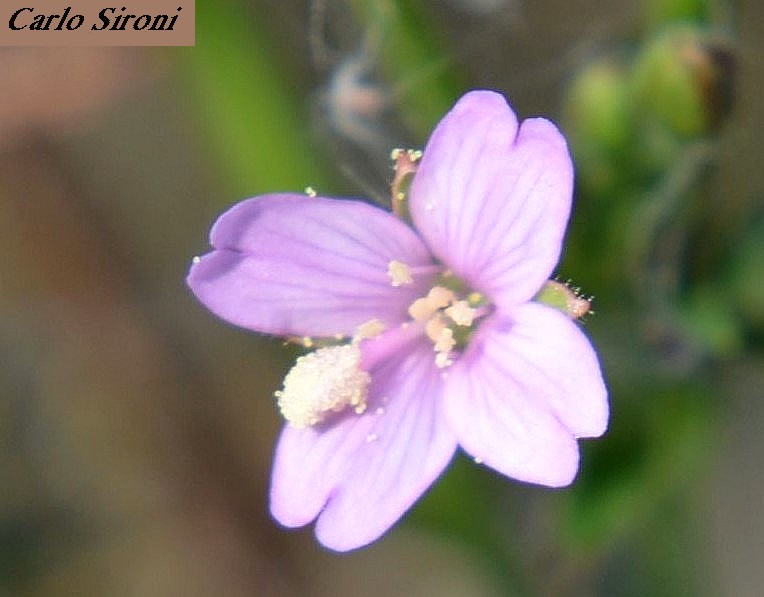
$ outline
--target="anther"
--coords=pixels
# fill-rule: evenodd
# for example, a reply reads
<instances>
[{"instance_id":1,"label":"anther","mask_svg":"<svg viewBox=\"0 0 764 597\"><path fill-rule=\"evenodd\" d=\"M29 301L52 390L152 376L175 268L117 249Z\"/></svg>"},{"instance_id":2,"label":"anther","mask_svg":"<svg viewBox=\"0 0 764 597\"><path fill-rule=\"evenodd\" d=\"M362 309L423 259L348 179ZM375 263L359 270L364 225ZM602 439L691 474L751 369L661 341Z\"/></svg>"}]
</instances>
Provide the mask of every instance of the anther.
<instances>
[{"instance_id":1,"label":"anther","mask_svg":"<svg viewBox=\"0 0 764 597\"><path fill-rule=\"evenodd\" d=\"M437 367L442 369L448 367L453 364L453 360L449 357L448 353L438 352L435 357L435 363ZM445 378L447 377L447 373L443 372L441 377Z\"/></svg>"},{"instance_id":2,"label":"anther","mask_svg":"<svg viewBox=\"0 0 764 597\"><path fill-rule=\"evenodd\" d=\"M413 283L413 278L409 266L400 261L393 260L388 263L388 275L391 279L392 287L398 287L402 285Z\"/></svg>"},{"instance_id":3,"label":"anther","mask_svg":"<svg viewBox=\"0 0 764 597\"><path fill-rule=\"evenodd\" d=\"M447 327L443 327L440 331L434 343L434 351L442 353L447 353L454 348L456 342L453 336L453 330Z\"/></svg>"},{"instance_id":4,"label":"anther","mask_svg":"<svg viewBox=\"0 0 764 597\"><path fill-rule=\"evenodd\" d=\"M385 323L377 319L372 319L363 323L357 328L353 338L353 343L357 343L363 340L378 337L386 328Z\"/></svg>"},{"instance_id":5,"label":"anther","mask_svg":"<svg viewBox=\"0 0 764 597\"><path fill-rule=\"evenodd\" d=\"M453 320L457 325L464 326L471 326L476 316L477 310L469 306L468 301L457 301L445 310L445 314Z\"/></svg>"},{"instance_id":6,"label":"anther","mask_svg":"<svg viewBox=\"0 0 764 597\"><path fill-rule=\"evenodd\" d=\"M456 299L454 292L442 286L435 286L428 292L427 298L436 309L439 309L447 306Z\"/></svg>"}]
</instances>

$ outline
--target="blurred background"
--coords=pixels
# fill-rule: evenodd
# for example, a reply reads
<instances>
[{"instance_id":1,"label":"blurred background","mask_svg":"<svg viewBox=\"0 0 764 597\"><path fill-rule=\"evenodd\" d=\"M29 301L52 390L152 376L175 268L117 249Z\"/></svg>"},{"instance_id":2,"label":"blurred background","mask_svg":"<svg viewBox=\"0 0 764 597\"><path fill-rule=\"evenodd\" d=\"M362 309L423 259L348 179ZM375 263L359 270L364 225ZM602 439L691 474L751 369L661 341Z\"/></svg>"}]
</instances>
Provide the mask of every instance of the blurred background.
<instances>
[{"instance_id":1,"label":"blurred background","mask_svg":"<svg viewBox=\"0 0 764 597\"><path fill-rule=\"evenodd\" d=\"M192 48L0 48L0 134L0 596L84 595L443 596L560 595L760 595L764 580L764 230L763 105L764 5L757 0L579 0L225 0L197 3L197 45ZM267 191L315 188L321 193L386 200L392 147L422 147L431 128L462 92L479 86L503 91L523 117L543 114L561 124L578 165L576 206L559 274L598 298L584 327L598 348L612 397L611 429L603 439L584 443L581 475L571 488L555 491L510 482L460 457L405 519L376 544L345 556L323 551L309 529L285 531L269 518L266 498L272 449L281 422L272 398L296 351L217 321L193 299L183 282L191 257L207 250L207 232L216 215L236 200Z\"/></svg>"}]
</instances>

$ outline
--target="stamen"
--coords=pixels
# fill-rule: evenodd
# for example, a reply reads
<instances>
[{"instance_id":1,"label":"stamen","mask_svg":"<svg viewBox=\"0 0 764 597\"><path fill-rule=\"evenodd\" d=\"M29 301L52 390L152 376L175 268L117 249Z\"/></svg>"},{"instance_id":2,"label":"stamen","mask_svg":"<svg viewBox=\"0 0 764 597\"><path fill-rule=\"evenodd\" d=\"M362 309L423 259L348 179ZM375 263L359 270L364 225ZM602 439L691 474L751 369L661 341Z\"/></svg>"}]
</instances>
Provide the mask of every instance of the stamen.
<instances>
[{"instance_id":1,"label":"stamen","mask_svg":"<svg viewBox=\"0 0 764 597\"><path fill-rule=\"evenodd\" d=\"M387 327L385 323L377 319L371 319L361 324L356 330L356 332L353 337L353 343L357 343L362 340L374 338L380 335Z\"/></svg>"},{"instance_id":2,"label":"stamen","mask_svg":"<svg viewBox=\"0 0 764 597\"><path fill-rule=\"evenodd\" d=\"M416 299L410 306L408 310L409 315L416 321L426 321L432 317L438 310L449 305L455 298L453 291L440 286L436 286L431 289L426 297Z\"/></svg>"},{"instance_id":3,"label":"stamen","mask_svg":"<svg viewBox=\"0 0 764 597\"><path fill-rule=\"evenodd\" d=\"M316 191L313 187L309 186L306 186L304 190L306 195L310 197L314 197L318 196Z\"/></svg>"},{"instance_id":4,"label":"stamen","mask_svg":"<svg viewBox=\"0 0 764 597\"><path fill-rule=\"evenodd\" d=\"M456 342L453 336L453 330L445 326L440 332L434 344L434 350L437 352L447 353L455 347Z\"/></svg>"},{"instance_id":5,"label":"stamen","mask_svg":"<svg viewBox=\"0 0 764 597\"><path fill-rule=\"evenodd\" d=\"M477 309L470 307L468 302L462 300L454 303L445 310L445 314L453 320L457 325L464 326L471 326L476 316Z\"/></svg>"},{"instance_id":6,"label":"stamen","mask_svg":"<svg viewBox=\"0 0 764 597\"><path fill-rule=\"evenodd\" d=\"M413 283L413 280L409 266L402 262L395 260L391 260L388 265L388 275L391 279L392 287L398 287L405 284L409 284Z\"/></svg>"},{"instance_id":7,"label":"stamen","mask_svg":"<svg viewBox=\"0 0 764 597\"><path fill-rule=\"evenodd\" d=\"M453 360L450 357L448 353L438 352L435 357L435 361L436 367L440 368L444 368L448 367L453 364ZM447 377L447 374L443 371L442 376L443 378Z\"/></svg>"},{"instance_id":8,"label":"stamen","mask_svg":"<svg viewBox=\"0 0 764 597\"><path fill-rule=\"evenodd\" d=\"M437 309L448 306L456 298L454 292L442 286L434 286L429 292L427 296L428 300L430 300L432 305Z\"/></svg>"},{"instance_id":9,"label":"stamen","mask_svg":"<svg viewBox=\"0 0 764 597\"><path fill-rule=\"evenodd\" d=\"M427 323L425 327L425 332L428 337L434 344L434 351L436 352L435 361L437 367L442 368L450 366L453 362L449 355L456 343L453 334L453 330L447 326L442 315L436 314Z\"/></svg>"},{"instance_id":10,"label":"stamen","mask_svg":"<svg viewBox=\"0 0 764 597\"><path fill-rule=\"evenodd\" d=\"M417 299L408 307L408 313L414 321L424 325L425 334L433 344L436 367L445 368L453 364L453 358L467 345L476 321L487 314L488 308L485 304L485 297L477 292L470 292L465 286L464 282L454 276L448 269L440 273L439 284L432 287L426 296Z\"/></svg>"},{"instance_id":11,"label":"stamen","mask_svg":"<svg viewBox=\"0 0 764 597\"><path fill-rule=\"evenodd\" d=\"M295 427L300 428L314 425L323 421L333 412L338 412L350 406L358 414L364 413L367 406L366 402L368 387L371 379L369 373L360 368L361 352L357 344L347 344L340 346L325 347L298 358L284 380L283 390L276 392L278 406L285 419Z\"/></svg>"},{"instance_id":12,"label":"stamen","mask_svg":"<svg viewBox=\"0 0 764 597\"><path fill-rule=\"evenodd\" d=\"M422 322L426 321L434 314L437 309L432 306L428 298L424 297L415 300L408 308L408 314L416 321Z\"/></svg>"},{"instance_id":13,"label":"stamen","mask_svg":"<svg viewBox=\"0 0 764 597\"><path fill-rule=\"evenodd\" d=\"M436 315L427 321L425 328L425 332L428 337L433 343L437 342L441 332L446 326L442 316Z\"/></svg>"}]
</instances>

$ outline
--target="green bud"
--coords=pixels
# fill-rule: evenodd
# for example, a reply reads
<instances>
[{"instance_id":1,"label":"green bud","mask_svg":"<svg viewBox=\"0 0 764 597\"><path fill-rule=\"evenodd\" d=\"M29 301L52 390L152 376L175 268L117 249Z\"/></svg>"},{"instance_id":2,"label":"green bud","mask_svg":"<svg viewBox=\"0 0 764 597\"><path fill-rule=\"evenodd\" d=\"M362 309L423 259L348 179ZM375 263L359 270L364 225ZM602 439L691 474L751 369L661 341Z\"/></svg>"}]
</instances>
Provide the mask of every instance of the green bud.
<instances>
[{"instance_id":1,"label":"green bud","mask_svg":"<svg viewBox=\"0 0 764 597\"><path fill-rule=\"evenodd\" d=\"M589 64L575 75L566 97L564 109L565 129L569 136L582 182L594 190L610 191L620 170L615 163L628 149L633 132L631 115L632 110L628 78L622 67L613 60L604 59Z\"/></svg>"},{"instance_id":2,"label":"green bud","mask_svg":"<svg viewBox=\"0 0 764 597\"><path fill-rule=\"evenodd\" d=\"M640 120L655 121L679 137L688 138L701 136L712 132L729 110L731 100L732 78L734 71L734 58L724 42L713 38L698 26L682 25L666 29L647 42L636 57L632 76L634 97Z\"/></svg>"},{"instance_id":3,"label":"green bud","mask_svg":"<svg viewBox=\"0 0 764 597\"><path fill-rule=\"evenodd\" d=\"M580 289L571 287L568 283L563 283L553 280L548 280L533 300L535 301L557 309L568 315L572 319L579 319L591 312L591 302L593 297L586 297L582 295Z\"/></svg>"}]
</instances>

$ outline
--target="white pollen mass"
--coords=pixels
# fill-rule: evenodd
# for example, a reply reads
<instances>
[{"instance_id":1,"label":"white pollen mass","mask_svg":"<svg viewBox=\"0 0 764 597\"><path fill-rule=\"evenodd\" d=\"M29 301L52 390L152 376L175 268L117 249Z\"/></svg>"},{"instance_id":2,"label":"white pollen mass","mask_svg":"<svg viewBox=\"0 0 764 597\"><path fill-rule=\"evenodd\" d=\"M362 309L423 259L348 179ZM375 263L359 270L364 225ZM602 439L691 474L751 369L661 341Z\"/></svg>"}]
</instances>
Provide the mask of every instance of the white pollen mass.
<instances>
[{"instance_id":1,"label":"white pollen mass","mask_svg":"<svg viewBox=\"0 0 764 597\"><path fill-rule=\"evenodd\" d=\"M347 407L353 407L355 412L359 414L365 412L368 386L371 378L369 373L360 368L361 351L357 345L348 345L324 347L298 358L295 364L284 379L283 389L276 392L278 406L285 419L295 427L302 428L320 423L332 413L340 412Z\"/></svg>"}]
</instances>

